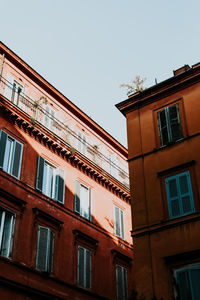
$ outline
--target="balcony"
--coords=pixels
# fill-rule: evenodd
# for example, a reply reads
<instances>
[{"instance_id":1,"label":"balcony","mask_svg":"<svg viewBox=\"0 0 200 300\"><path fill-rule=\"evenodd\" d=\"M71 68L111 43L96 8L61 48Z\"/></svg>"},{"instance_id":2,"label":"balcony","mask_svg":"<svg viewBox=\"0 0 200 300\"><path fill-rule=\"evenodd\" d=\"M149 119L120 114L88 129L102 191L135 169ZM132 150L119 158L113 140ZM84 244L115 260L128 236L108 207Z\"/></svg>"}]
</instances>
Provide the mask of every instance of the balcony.
<instances>
[{"instance_id":1,"label":"balcony","mask_svg":"<svg viewBox=\"0 0 200 300\"><path fill-rule=\"evenodd\" d=\"M129 188L129 177L127 171L117 165L116 161L113 161L112 157L109 157L106 153L102 153L100 141L96 139L87 141L81 135L70 128L69 125L62 121L60 118L56 117L55 112L52 107L48 104L52 102L50 98L35 86L29 86L29 90L36 91L31 94L40 95L38 98L32 99L32 97L27 95L28 94L24 89L23 85L16 82L11 82L2 77L1 76L0 89L0 94L4 96L8 100L19 110L21 110L28 115L29 118L32 125L37 124L47 129L49 133L54 135L61 139L72 152L77 152L91 161L95 165L101 168L103 172L105 172L116 179L127 188Z\"/></svg>"}]
</instances>

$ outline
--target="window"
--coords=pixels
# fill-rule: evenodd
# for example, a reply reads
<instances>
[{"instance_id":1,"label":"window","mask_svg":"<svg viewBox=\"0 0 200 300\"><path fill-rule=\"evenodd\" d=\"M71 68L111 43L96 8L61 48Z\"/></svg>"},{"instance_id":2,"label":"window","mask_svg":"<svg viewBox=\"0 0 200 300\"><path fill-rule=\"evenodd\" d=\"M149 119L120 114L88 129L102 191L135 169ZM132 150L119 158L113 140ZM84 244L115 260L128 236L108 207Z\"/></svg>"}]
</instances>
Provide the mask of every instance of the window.
<instances>
[{"instance_id":1,"label":"window","mask_svg":"<svg viewBox=\"0 0 200 300\"><path fill-rule=\"evenodd\" d=\"M113 155L109 155L109 172L113 177L118 178L118 170L117 161L116 154L111 154Z\"/></svg>"},{"instance_id":2,"label":"window","mask_svg":"<svg viewBox=\"0 0 200 300\"><path fill-rule=\"evenodd\" d=\"M91 251L81 246L78 246L78 257L77 276L77 282L79 286L89 289L91 288Z\"/></svg>"},{"instance_id":3,"label":"window","mask_svg":"<svg viewBox=\"0 0 200 300\"><path fill-rule=\"evenodd\" d=\"M116 265L116 284L117 296L117 300L127 300L128 298L128 294L127 277L127 269L124 267L120 265Z\"/></svg>"},{"instance_id":4,"label":"window","mask_svg":"<svg viewBox=\"0 0 200 300\"><path fill-rule=\"evenodd\" d=\"M169 214L170 218L173 218L189 214L195 211L193 196L191 183L189 170L185 172L169 177L166 178L165 181L167 195L168 205Z\"/></svg>"},{"instance_id":5,"label":"window","mask_svg":"<svg viewBox=\"0 0 200 300\"><path fill-rule=\"evenodd\" d=\"M64 203L64 192L65 188L64 175L64 171L58 168L57 168L48 162L43 158L40 155L38 158L37 177L36 184L36 188L49 197L62 203Z\"/></svg>"},{"instance_id":6,"label":"window","mask_svg":"<svg viewBox=\"0 0 200 300\"><path fill-rule=\"evenodd\" d=\"M6 172L19 179L20 178L21 164L22 157L23 145L12 137L3 131L0 131L0 167Z\"/></svg>"},{"instance_id":7,"label":"window","mask_svg":"<svg viewBox=\"0 0 200 300\"><path fill-rule=\"evenodd\" d=\"M90 189L91 188L87 187L78 181L76 181L75 191L74 210L78 213L83 217L89 220L90 220Z\"/></svg>"},{"instance_id":8,"label":"window","mask_svg":"<svg viewBox=\"0 0 200 300\"><path fill-rule=\"evenodd\" d=\"M12 249L12 245L14 229L14 221L15 215L12 213L0 207L0 255L8 258L9 257L11 256Z\"/></svg>"},{"instance_id":9,"label":"window","mask_svg":"<svg viewBox=\"0 0 200 300\"><path fill-rule=\"evenodd\" d=\"M178 290L179 298L176 299L185 300L199 300L200 290L200 284L199 286L200 278L200 265L193 265L193 266L179 270L175 271L175 275L178 287Z\"/></svg>"},{"instance_id":10,"label":"window","mask_svg":"<svg viewBox=\"0 0 200 300\"><path fill-rule=\"evenodd\" d=\"M48 228L40 226L38 226L38 239L37 244L36 263L36 268L41 271L48 272L52 272L53 268L53 258L54 238L54 233Z\"/></svg>"},{"instance_id":11,"label":"window","mask_svg":"<svg viewBox=\"0 0 200 300\"><path fill-rule=\"evenodd\" d=\"M167 107L157 113L158 118L158 122L160 139L161 146L164 146L172 142L175 142L182 138L183 138L183 134L182 129L180 115L179 106L180 105L176 104L175 105Z\"/></svg>"},{"instance_id":12,"label":"window","mask_svg":"<svg viewBox=\"0 0 200 300\"><path fill-rule=\"evenodd\" d=\"M78 134L78 144L77 148L78 146L78 151L84 155L86 155L86 147L87 145L86 136L83 132L79 131Z\"/></svg>"},{"instance_id":13,"label":"window","mask_svg":"<svg viewBox=\"0 0 200 300\"><path fill-rule=\"evenodd\" d=\"M49 105L48 104L44 104L44 109L43 113L44 111L43 122L44 126L48 128L49 130L54 131L55 131L55 127L53 125L55 119L55 115L56 113L54 109Z\"/></svg>"},{"instance_id":14,"label":"window","mask_svg":"<svg viewBox=\"0 0 200 300\"><path fill-rule=\"evenodd\" d=\"M124 239L124 211L118 207L116 206L114 206L114 210L115 222L115 234L119 237L123 239Z\"/></svg>"}]
</instances>

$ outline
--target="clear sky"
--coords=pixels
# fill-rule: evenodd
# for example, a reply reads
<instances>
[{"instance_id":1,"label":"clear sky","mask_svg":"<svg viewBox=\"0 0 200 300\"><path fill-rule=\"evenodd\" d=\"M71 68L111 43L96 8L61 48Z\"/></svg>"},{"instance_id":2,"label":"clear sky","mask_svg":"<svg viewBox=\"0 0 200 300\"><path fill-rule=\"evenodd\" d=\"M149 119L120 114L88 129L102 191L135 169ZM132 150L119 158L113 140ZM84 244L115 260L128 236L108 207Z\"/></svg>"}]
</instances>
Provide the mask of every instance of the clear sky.
<instances>
[{"instance_id":1,"label":"clear sky","mask_svg":"<svg viewBox=\"0 0 200 300\"><path fill-rule=\"evenodd\" d=\"M127 83L137 75L147 78L144 86L148 87L154 85L156 77L158 82L165 80L173 75L172 71L186 64L192 65L200 61L200 0L136 0L46 0L10 0L8 1L0 1L0 39L4 43L23 59L46 79L119 141L126 146L126 123L124 118L114 105L126 99L126 90L119 87L121 83Z\"/></svg>"}]
</instances>

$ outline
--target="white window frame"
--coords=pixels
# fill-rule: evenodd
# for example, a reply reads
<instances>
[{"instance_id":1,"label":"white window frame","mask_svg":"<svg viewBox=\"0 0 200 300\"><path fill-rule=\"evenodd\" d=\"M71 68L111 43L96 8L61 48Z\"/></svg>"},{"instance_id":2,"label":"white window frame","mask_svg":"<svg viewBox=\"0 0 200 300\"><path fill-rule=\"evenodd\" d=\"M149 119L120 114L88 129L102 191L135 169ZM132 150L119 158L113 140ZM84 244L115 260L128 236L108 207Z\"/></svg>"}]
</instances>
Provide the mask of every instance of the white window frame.
<instances>
[{"instance_id":1,"label":"white window frame","mask_svg":"<svg viewBox=\"0 0 200 300\"><path fill-rule=\"evenodd\" d=\"M47 171L46 174L46 180L43 179L43 181L42 192L49 197L55 199L56 197L56 177L58 170L58 168L57 168L53 165L47 161L45 159L44 166L44 174L45 172L45 167ZM50 170L51 168L52 170L53 177L51 186L52 192L50 196L49 189L49 184L46 184L49 182Z\"/></svg>"},{"instance_id":2,"label":"white window frame","mask_svg":"<svg viewBox=\"0 0 200 300\"><path fill-rule=\"evenodd\" d=\"M0 255L8 258L11 257L12 248L13 240L14 229L15 219L15 214L12 212L8 210L3 208L4 207L0 207L1 213L2 213L1 217L0 228ZM5 220L6 214L10 215L11 217L10 228L9 233L8 248L6 250L6 255L3 255L1 254L2 250L2 245L4 233Z\"/></svg>"},{"instance_id":3,"label":"white window frame","mask_svg":"<svg viewBox=\"0 0 200 300\"><path fill-rule=\"evenodd\" d=\"M114 217L115 231L115 235L124 240L125 238L125 229L124 214L124 210L122 209L118 206L114 205ZM119 229L120 233L118 235L117 231L117 227L116 212L115 214L116 209L119 209ZM123 216L121 219L121 215ZM122 220L123 218L123 222Z\"/></svg>"}]
</instances>

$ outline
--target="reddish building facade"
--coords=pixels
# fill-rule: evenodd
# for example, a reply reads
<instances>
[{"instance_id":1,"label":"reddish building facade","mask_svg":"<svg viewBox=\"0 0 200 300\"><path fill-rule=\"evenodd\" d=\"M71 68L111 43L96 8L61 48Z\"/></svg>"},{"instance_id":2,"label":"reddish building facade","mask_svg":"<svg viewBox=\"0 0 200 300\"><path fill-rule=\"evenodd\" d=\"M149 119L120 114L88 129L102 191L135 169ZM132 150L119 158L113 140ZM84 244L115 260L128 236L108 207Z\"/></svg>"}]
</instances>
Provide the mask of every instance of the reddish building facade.
<instances>
[{"instance_id":1,"label":"reddish building facade","mask_svg":"<svg viewBox=\"0 0 200 300\"><path fill-rule=\"evenodd\" d=\"M0 206L0 299L127 299L131 292L133 271L132 265L131 218L127 163L127 150L89 117L58 91L14 53L1 42L0 47Z\"/></svg>"},{"instance_id":2,"label":"reddish building facade","mask_svg":"<svg viewBox=\"0 0 200 300\"><path fill-rule=\"evenodd\" d=\"M134 249L134 281L135 289L139 295L144 294L146 300L154 298L168 300L172 299L181 300L200 300L200 241L199 237L200 227L200 127L200 63L191 67L187 65L175 71L174 76L141 92L136 93L117 105L118 109L126 116L128 136L128 159L129 165L132 206L133 228L132 234Z\"/></svg>"}]
</instances>

